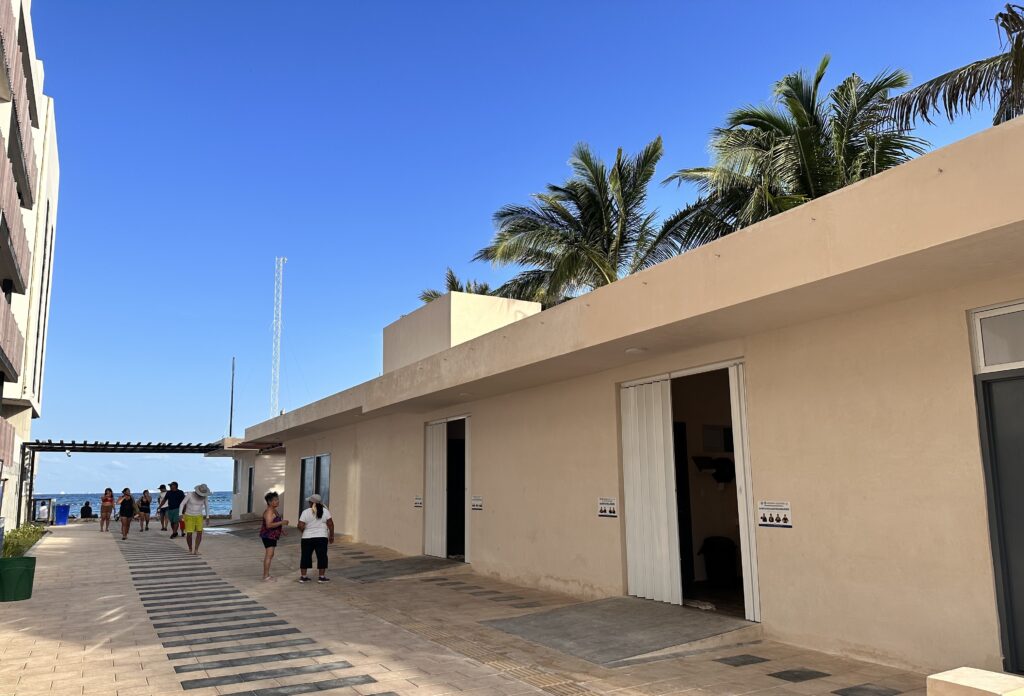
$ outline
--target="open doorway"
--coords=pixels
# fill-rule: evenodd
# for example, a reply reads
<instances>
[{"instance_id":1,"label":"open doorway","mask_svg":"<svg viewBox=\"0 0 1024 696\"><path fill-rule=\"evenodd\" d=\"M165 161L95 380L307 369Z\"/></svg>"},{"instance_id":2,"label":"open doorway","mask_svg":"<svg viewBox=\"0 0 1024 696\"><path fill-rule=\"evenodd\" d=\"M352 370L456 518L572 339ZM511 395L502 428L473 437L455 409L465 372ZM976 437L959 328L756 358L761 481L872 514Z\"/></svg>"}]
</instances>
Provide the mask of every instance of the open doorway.
<instances>
[{"instance_id":1,"label":"open doorway","mask_svg":"<svg viewBox=\"0 0 1024 696\"><path fill-rule=\"evenodd\" d=\"M466 516L465 509L466 487L466 440L465 435L466 423L464 419L447 422L446 426L447 448L447 486L446 515L447 519L446 542L446 554L448 558L465 561Z\"/></svg>"},{"instance_id":2,"label":"open doorway","mask_svg":"<svg viewBox=\"0 0 1024 696\"><path fill-rule=\"evenodd\" d=\"M424 511L424 554L466 562L468 558L469 472L469 421L467 416L426 424Z\"/></svg>"},{"instance_id":3,"label":"open doorway","mask_svg":"<svg viewBox=\"0 0 1024 696\"><path fill-rule=\"evenodd\" d=\"M720 370L671 379L674 469L676 484L676 504L679 535L681 576L684 603L740 617L744 617L744 604L735 467L735 454L728 369Z\"/></svg>"},{"instance_id":4,"label":"open doorway","mask_svg":"<svg viewBox=\"0 0 1024 696\"><path fill-rule=\"evenodd\" d=\"M628 595L676 604L689 604L754 621L760 620L752 496L744 426L743 365L739 363L663 375L621 386L621 430Z\"/></svg>"}]
</instances>

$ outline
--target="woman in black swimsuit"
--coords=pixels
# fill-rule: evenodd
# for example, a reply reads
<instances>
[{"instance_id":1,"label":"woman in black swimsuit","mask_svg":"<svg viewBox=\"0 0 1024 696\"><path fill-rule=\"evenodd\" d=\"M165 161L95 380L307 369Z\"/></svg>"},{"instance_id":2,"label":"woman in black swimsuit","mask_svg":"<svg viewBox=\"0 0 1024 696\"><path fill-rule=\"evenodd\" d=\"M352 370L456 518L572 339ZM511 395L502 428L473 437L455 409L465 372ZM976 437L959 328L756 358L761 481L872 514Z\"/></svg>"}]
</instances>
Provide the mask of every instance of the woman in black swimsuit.
<instances>
[{"instance_id":1,"label":"woman in black swimsuit","mask_svg":"<svg viewBox=\"0 0 1024 696\"><path fill-rule=\"evenodd\" d=\"M147 531L151 512L151 506L152 498L150 493L147 488L143 492L138 501L140 531Z\"/></svg>"},{"instance_id":2,"label":"woman in black swimsuit","mask_svg":"<svg viewBox=\"0 0 1024 696\"><path fill-rule=\"evenodd\" d=\"M123 488L122 496L118 499L117 503L119 507L119 517L121 528L122 540L126 540L131 527L131 523L136 513L136 504L129 488Z\"/></svg>"}]
</instances>

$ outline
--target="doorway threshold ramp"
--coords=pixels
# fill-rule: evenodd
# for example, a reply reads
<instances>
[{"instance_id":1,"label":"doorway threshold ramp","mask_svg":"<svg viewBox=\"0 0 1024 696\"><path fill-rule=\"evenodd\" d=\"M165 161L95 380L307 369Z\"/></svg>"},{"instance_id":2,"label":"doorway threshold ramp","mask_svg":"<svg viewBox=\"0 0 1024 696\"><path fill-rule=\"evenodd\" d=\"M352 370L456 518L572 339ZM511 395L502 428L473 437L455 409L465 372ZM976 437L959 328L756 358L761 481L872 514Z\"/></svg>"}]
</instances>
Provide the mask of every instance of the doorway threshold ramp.
<instances>
[{"instance_id":1,"label":"doorway threshold ramp","mask_svg":"<svg viewBox=\"0 0 1024 696\"><path fill-rule=\"evenodd\" d=\"M761 638L761 625L740 618L692 608L630 597L614 597L508 618L481 622L527 640L606 667L617 667L669 658L724 646L755 641Z\"/></svg>"}]
</instances>

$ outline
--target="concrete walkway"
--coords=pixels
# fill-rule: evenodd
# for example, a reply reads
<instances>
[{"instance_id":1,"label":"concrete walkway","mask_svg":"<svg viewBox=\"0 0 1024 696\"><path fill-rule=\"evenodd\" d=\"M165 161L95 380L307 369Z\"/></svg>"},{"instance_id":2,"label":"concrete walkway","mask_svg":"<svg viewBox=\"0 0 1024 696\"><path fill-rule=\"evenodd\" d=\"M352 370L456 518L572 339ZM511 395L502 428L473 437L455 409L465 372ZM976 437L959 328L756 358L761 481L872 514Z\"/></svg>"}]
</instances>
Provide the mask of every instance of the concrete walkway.
<instances>
[{"instance_id":1,"label":"concrete walkway","mask_svg":"<svg viewBox=\"0 0 1024 696\"><path fill-rule=\"evenodd\" d=\"M145 534L134 530L126 543L88 523L55 529L34 550L38 562L34 597L26 602L0 604L0 694L30 694L256 694L264 696L311 693L378 695L491 694L588 694L726 696L731 694L872 696L923 695L924 676L764 641L663 655L611 668L500 630L501 621L579 604L571 598L504 584L472 573L469 566L403 558L388 550L354 544L337 544L331 548L331 583L297 583L297 534L284 538L275 560L276 584L260 581L262 545L251 527L205 535L199 559L186 555L182 540L170 540L155 527Z\"/></svg>"}]
</instances>

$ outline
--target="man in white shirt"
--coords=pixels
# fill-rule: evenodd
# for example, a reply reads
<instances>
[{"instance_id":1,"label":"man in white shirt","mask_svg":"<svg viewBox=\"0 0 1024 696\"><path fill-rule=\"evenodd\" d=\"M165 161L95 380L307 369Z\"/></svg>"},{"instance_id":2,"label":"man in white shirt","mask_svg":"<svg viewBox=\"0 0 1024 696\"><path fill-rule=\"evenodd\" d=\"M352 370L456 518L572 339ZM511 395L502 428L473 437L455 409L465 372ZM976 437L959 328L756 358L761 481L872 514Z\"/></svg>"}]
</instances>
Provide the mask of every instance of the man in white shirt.
<instances>
[{"instance_id":1,"label":"man in white shirt","mask_svg":"<svg viewBox=\"0 0 1024 696\"><path fill-rule=\"evenodd\" d=\"M187 494L181 504L179 509L185 524L186 541L190 554L197 556L203 535L203 521L205 512L206 523L209 523L209 516L208 497L211 489L205 484L199 484L193 491ZM195 534L195 542L193 546L193 534Z\"/></svg>"}]
</instances>

